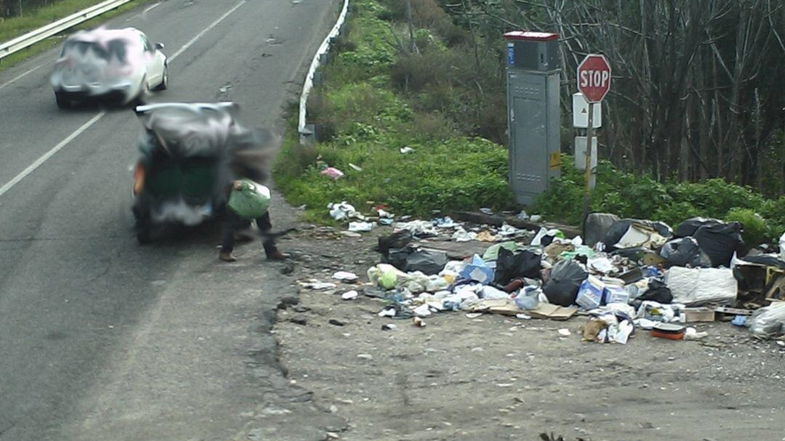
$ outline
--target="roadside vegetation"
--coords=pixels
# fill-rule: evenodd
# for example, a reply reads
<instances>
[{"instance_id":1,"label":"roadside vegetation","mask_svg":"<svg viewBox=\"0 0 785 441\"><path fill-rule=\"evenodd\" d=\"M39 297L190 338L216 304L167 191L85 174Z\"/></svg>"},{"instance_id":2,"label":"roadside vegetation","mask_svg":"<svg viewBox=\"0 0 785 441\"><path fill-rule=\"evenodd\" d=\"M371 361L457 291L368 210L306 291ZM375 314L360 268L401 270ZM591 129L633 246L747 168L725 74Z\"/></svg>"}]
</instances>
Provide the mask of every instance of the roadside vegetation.
<instances>
[{"instance_id":1,"label":"roadside vegetation","mask_svg":"<svg viewBox=\"0 0 785 441\"><path fill-rule=\"evenodd\" d=\"M347 201L363 212L375 205L385 205L396 214L431 216L434 210L444 212L476 208L509 209L514 208L514 198L507 184L507 149L474 133L469 113L482 117L487 116L477 107L484 104L461 83L473 81L468 72L459 68L465 53L459 44L450 48L444 34L452 32L459 43L466 33L453 24L447 14L434 3L431 11L434 28L419 27L410 31L395 13L395 2L353 1L348 29L336 44L332 60L320 74L326 80L312 93L309 105L309 122L316 124L319 143L314 146L299 145L295 126L290 132L275 168L276 181L292 204L306 204L313 219L327 220L327 203ZM346 176L334 180L320 173L327 166L340 169ZM504 109L489 109L486 114L505 116Z\"/></svg>"},{"instance_id":2,"label":"roadside vegetation","mask_svg":"<svg viewBox=\"0 0 785 441\"><path fill-rule=\"evenodd\" d=\"M9 17L0 17L0 43L8 41L82 10L103 2L103 0L61 0L52 1L47 4L22 10L22 14ZM20 61L47 50L60 44L63 37L80 29L86 29L98 26L101 22L153 0L135 0L114 10L67 30L61 35L56 35L25 49L8 56L0 60L0 70L6 69Z\"/></svg>"},{"instance_id":3,"label":"roadside vegetation","mask_svg":"<svg viewBox=\"0 0 785 441\"><path fill-rule=\"evenodd\" d=\"M572 167L573 159L565 154L562 174L532 207L517 207L507 183L506 104L502 31L489 39L466 9L448 14L437 0L411 0L411 9L404 0L355 0L347 28L333 48L330 62L320 72L321 81L310 97L308 120L316 125L318 142L313 145L299 145L295 114L274 171L277 183L292 205L306 205L310 220L329 222L328 203L346 201L365 213L373 206L384 205L393 213L428 217L434 214L485 208L516 211L523 208L557 222L579 224L582 215L583 175ZM742 222L748 245L771 241L785 230L785 197L767 198L749 186L731 184L721 177L711 177L693 182L655 174L643 168L628 173L606 160L599 165L598 186L592 194L591 209L627 217L664 221L673 226L690 217L701 216ZM768 149L774 153L785 149L783 133L771 135ZM346 175L335 180L321 173L325 167L337 167ZM572 134L565 130L562 151L569 152ZM414 150L409 154L400 153L405 146Z\"/></svg>"}]
</instances>

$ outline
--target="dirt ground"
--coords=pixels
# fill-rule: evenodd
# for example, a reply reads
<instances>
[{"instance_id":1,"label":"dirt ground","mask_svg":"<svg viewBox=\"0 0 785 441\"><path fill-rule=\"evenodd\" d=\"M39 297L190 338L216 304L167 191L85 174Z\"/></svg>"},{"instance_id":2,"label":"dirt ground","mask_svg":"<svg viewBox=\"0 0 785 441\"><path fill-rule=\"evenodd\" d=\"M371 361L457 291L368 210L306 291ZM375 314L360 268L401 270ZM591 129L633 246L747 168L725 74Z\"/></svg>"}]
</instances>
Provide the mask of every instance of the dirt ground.
<instances>
[{"instance_id":1,"label":"dirt ground","mask_svg":"<svg viewBox=\"0 0 785 441\"><path fill-rule=\"evenodd\" d=\"M392 232L387 226L358 238L344 236L339 230L321 227L302 230L283 239L280 246L295 256L284 272L295 281L314 279L331 283L335 271L351 271L361 276L359 284L341 284L330 290L300 289L299 304L281 305L273 332L279 344L279 359L287 371L290 382L312 392L318 405L347 421L344 430L328 434L328 438L348 440L530 440L551 439L578 440L785 440L785 342L778 340L755 341L746 329L733 326L728 322L699 323L694 326L709 335L700 341L676 341L654 338L645 331L637 331L626 345L582 342L580 331L587 318L578 316L563 322L485 314L477 317L461 312L445 312L425 318L425 327L416 327L410 319L397 320L376 315L386 303L361 294L356 300L342 300L341 293L365 286L367 269L381 260L374 248L378 236ZM468 242L465 249L485 249L490 243Z\"/></svg>"}]
</instances>

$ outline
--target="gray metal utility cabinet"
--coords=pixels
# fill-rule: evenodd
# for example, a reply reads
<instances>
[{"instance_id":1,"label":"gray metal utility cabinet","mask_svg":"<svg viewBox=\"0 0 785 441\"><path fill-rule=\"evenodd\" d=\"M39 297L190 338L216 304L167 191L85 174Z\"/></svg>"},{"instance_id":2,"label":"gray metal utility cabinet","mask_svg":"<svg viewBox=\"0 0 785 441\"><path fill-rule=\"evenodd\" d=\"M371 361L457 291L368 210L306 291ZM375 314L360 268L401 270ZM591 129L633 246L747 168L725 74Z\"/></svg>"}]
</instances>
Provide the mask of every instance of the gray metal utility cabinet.
<instances>
[{"instance_id":1,"label":"gray metal utility cabinet","mask_svg":"<svg viewBox=\"0 0 785 441\"><path fill-rule=\"evenodd\" d=\"M550 179L560 176L560 111L559 92L560 80L559 35L550 33L514 31L504 34L507 44L507 105L508 111L510 184L518 202L527 205L532 204L537 196L546 190Z\"/></svg>"}]
</instances>

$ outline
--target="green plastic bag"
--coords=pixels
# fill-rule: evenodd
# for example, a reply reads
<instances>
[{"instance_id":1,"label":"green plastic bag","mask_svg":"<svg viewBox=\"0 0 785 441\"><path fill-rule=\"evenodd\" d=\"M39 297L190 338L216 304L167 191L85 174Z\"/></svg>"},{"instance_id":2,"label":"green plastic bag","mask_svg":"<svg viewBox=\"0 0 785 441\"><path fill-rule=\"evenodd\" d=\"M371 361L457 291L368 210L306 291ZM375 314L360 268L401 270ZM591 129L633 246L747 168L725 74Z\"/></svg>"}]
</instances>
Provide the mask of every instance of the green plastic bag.
<instances>
[{"instance_id":1,"label":"green plastic bag","mask_svg":"<svg viewBox=\"0 0 785 441\"><path fill-rule=\"evenodd\" d=\"M247 218L257 218L262 216L269 208L271 197L270 190L266 186L259 184L247 179L241 179L242 184L241 188L232 190L227 204L229 208L242 217Z\"/></svg>"}]
</instances>

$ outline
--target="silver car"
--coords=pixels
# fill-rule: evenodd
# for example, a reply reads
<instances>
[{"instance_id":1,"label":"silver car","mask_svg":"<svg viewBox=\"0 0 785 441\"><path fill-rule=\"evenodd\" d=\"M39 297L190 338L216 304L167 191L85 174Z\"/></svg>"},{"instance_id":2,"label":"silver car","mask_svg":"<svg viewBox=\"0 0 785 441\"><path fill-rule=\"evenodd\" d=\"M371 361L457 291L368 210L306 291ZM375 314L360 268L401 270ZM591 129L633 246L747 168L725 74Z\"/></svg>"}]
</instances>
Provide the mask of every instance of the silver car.
<instances>
[{"instance_id":1,"label":"silver car","mask_svg":"<svg viewBox=\"0 0 785 441\"><path fill-rule=\"evenodd\" d=\"M51 81L58 107L69 108L74 102L89 101L108 101L115 104L125 105L130 103L141 104L150 90L162 90L168 88L168 65L167 58L161 51L163 44L150 42L144 33L137 29L131 27L122 29L99 28L94 30L80 31L68 37L64 44L51 76Z\"/></svg>"}]
</instances>

